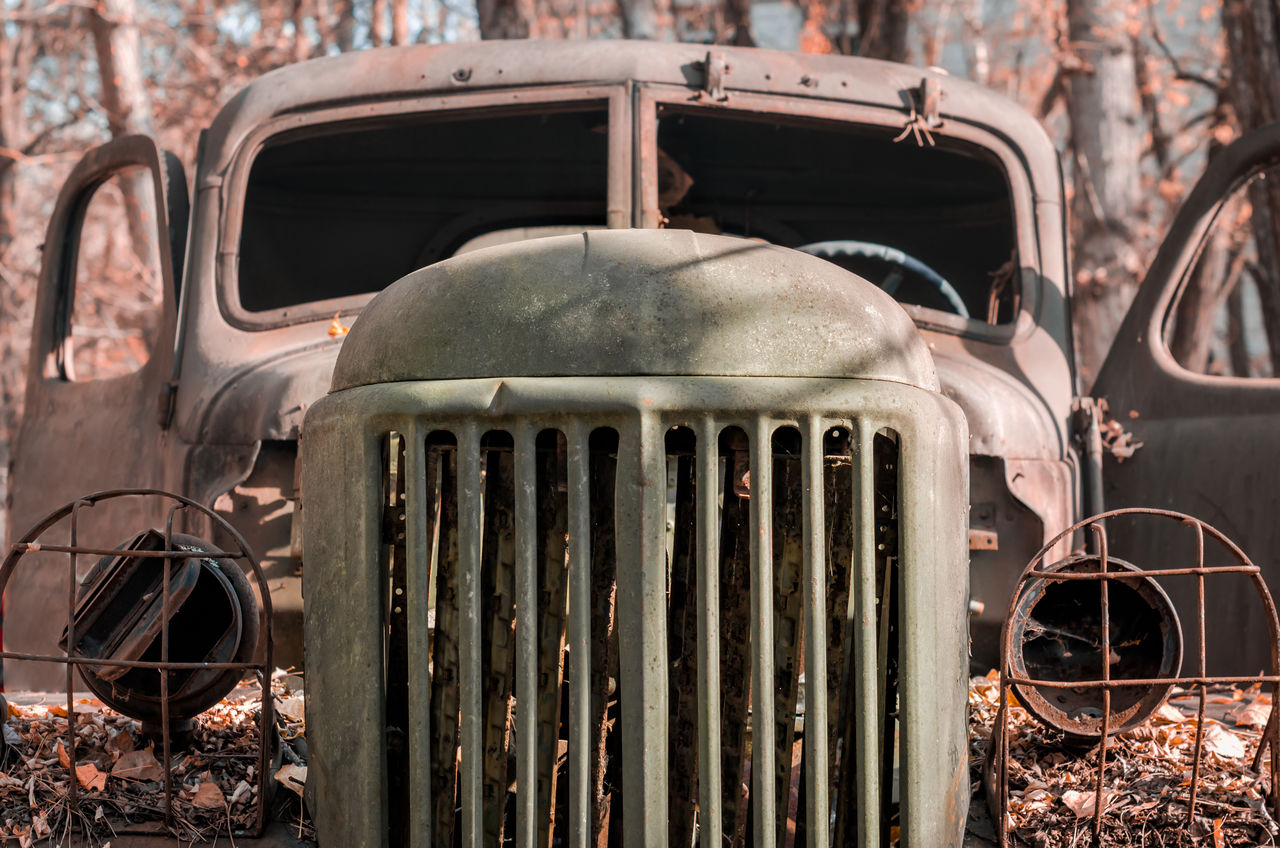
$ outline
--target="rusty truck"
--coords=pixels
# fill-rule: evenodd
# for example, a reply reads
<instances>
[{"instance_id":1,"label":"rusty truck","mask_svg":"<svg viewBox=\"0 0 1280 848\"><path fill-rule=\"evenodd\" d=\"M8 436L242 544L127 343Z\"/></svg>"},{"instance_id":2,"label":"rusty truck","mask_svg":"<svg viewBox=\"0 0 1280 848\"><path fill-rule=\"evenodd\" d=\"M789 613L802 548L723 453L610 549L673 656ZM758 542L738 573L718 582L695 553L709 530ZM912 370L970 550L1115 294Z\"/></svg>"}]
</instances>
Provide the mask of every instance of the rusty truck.
<instances>
[{"instance_id":1,"label":"rusty truck","mask_svg":"<svg viewBox=\"0 0 1280 848\"><path fill-rule=\"evenodd\" d=\"M1231 194L1280 160L1280 128L1254 133L1217 155L1175 222L1096 381L1085 387L1074 353L1063 178L1053 144L1035 119L990 89L939 72L865 59L698 45L512 42L387 49L315 60L269 73L232 98L201 137L194 175L145 137L120 138L86 154L60 192L44 248L23 421L11 461L11 537L86 492L126 488L172 490L228 521L260 557L269 590L276 664L305 669L309 800L321 846L390 845L849 845L960 846L970 800L965 681L999 663L999 632L1020 571L1061 529L1105 507L1148 505L1206 515L1274 572L1277 379L1190 371L1169 352L1176 305ZM77 360L79 292L100 268L77 258L95 197L124 176L145 188L157 284L146 336L97 374ZM5 654L55 651L67 620L64 569L35 570L6 588ZM1179 557L1186 541L1115 519L1111 534L1148 563ZM1211 644L1209 661L1252 673L1274 658L1268 638ZM1243 589L1210 597L1207 616L1247 632L1261 621ZM39 666L8 659L7 687L50 686ZM123 540L164 520L142 511L115 534ZM1106 446L1117 426L1139 450L1121 461Z\"/></svg>"}]
</instances>

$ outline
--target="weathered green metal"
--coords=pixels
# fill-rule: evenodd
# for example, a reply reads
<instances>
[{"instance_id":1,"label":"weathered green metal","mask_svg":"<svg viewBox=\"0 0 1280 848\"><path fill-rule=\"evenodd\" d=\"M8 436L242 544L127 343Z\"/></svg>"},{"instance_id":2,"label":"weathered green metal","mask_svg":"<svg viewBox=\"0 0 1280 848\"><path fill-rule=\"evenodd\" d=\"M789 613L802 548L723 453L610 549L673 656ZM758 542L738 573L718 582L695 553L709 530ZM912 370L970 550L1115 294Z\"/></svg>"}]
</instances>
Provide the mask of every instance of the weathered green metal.
<instances>
[{"instance_id":1,"label":"weathered green metal","mask_svg":"<svg viewBox=\"0 0 1280 848\"><path fill-rule=\"evenodd\" d=\"M381 469L358 460L376 455L378 440L391 430L420 434L439 429L462 434L459 451L478 450L478 432L553 427L565 432L571 457L590 429L609 426L618 432L618 625L622 633L621 684L626 845L666 845L667 723L665 492L662 436L671 425L699 428L699 466L707 468L721 429L736 425L764 441L781 425L810 433L840 426L860 434L863 444L884 427L900 438L901 628L901 794L904 846L959 846L968 794L964 717L966 563L963 493L966 489L965 424L956 406L938 393L883 380L704 377L626 378L504 378L404 382L363 386L333 393L308 413L304 471L308 603L321 612L308 618L309 685L314 709L308 720L316 774L312 785L320 832L339 844L382 844L382 650L378 598L385 585L379 561L378 510L358 508ZM700 769L717 768L702 758L713 749L711 710L699 718ZM858 690L875 692L877 668L855 662ZM853 624L859 643L875 645L874 623L856 615ZM769 566L771 547L752 534L753 559L759 569ZM864 547L854 564L862 585L875 568ZM824 774L810 769L811 793L826 795L832 790ZM764 767L770 746L755 745L755 773L772 776ZM516 440L516 468L529 461L530 439ZM422 803L429 783L425 772L410 776ZM772 647L752 643L755 661L771 661ZM858 538L872 538L868 515L859 514ZM463 793L464 822L480 818ZM816 661L825 662L825 645L808 646ZM874 719L863 710L860 719L874 739ZM875 844L877 829L864 830L860 844ZM464 733L463 786L470 774ZM756 463L771 463L770 453L756 449ZM773 780L765 776L762 791L772 796ZM769 839L774 829L761 824L758 836ZM866 788L859 788L859 806L867 807ZM756 709L768 711L773 699L762 699ZM815 828L809 843L823 844ZM410 513L428 505L408 503Z\"/></svg>"},{"instance_id":2,"label":"weathered green metal","mask_svg":"<svg viewBox=\"0 0 1280 848\"><path fill-rule=\"evenodd\" d=\"M672 230L594 231L485 249L428 266L391 285L366 307L353 326L334 369L333 390L405 380L530 376L640 375L838 377L886 380L937 390L937 377L929 350L908 315L886 293L824 260L762 242Z\"/></svg>"},{"instance_id":3,"label":"weathered green metal","mask_svg":"<svg viewBox=\"0 0 1280 848\"><path fill-rule=\"evenodd\" d=\"M866 847L879 843L893 749L886 699L899 692L901 824L906 846L958 846L966 807L965 671L967 428L959 407L939 394L932 362L909 318L883 293L857 276L797 253L744 240L664 231L621 231L554 238L480 251L421 270L391 287L365 308L337 362L333 391L308 413L302 459L308 602L323 613L308 617L311 719L320 830L344 843L377 844L385 839L383 708L378 677L356 694L359 723L351 724L350 668L383 670L380 617L386 584L381 543L362 522L379 516L349 509L384 471L347 474L352 445L376 445L392 431L411 434L406 465L426 475L421 440L440 430L456 439L456 541L439 540L439 579L460 581L437 601L436 673L452 674L439 651L456 630L460 697L455 712L438 680L427 705L423 639L413 639L411 704L432 718L409 733L413 828L428 828L427 810L434 810L437 837L457 803L463 845L478 845L501 800L481 792L484 764L482 703L505 704L503 693L485 691L481 663L483 540L482 436L505 430L513 442L516 627L516 839L524 845L548 839L548 816L580 847L599 837L600 819L591 815L593 758L603 756L602 711L592 711L593 649L593 583L591 435L606 427L618 436L613 521L621 710L623 844L651 848L668 842L668 807L671 773L667 518L667 431L682 426L696 434L697 534L697 761L673 764L697 771L700 831L733 840L745 825L737 757L721 762L724 730L750 733L754 845L777 845L787 812L794 653L803 640L808 681L807 843L825 847L833 777L841 782L842 833ZM752 714L720 715L721 522L741 521L743 552L728 555L748 569L749 615L741 645L751 663ZM850 495L825 492L824 436L834 426L852 438ZM433 478L407 483L406 528L425 535L431 511L448 512L455 500L435 501ZM432 539L410 539L409 608L428 603ZM845 671L829 679L827 623L833 612L853 633ZM750 483L718 469L725 428L736 428L751 469ZM779 504L774 505L774 433L796 427L801 453L779 468ZM852 570L847 618L825 598L828 567ZM847 503L855 544L823 538L830 503ZM896 691L884 688L889 610L899 608ZM564 459L537 457L537 433L558 430ZM556 801L557 737L566 748L568 802ZM830 725L826 707L857 693L845 727ZM893 479L894 514L877 514L878 480ZM873 444L883 431L895 440L894 459L879 469ZM457 793L430 776L453 762L457 744ZM831 771L832 731L845 736L844 766ZM561 679L568 684L567 734L558 731ZM553 605L532 621L539 589ZM749 497L749 512L728 513L737 497Z\"/></svg>"}]
</instances>

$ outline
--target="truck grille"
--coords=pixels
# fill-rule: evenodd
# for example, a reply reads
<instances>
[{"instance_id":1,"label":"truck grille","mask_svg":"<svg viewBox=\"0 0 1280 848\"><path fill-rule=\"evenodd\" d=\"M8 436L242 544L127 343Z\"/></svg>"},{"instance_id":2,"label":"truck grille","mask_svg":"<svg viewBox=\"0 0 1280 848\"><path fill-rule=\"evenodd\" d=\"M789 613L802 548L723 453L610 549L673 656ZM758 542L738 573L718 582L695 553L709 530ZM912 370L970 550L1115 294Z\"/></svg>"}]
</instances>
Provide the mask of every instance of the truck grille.
<instances>
[{"instance_id":1,"label":"truck grille","mask_svg":"<svg viewBox=\"0 0 1280 848\"><path fill-rule=\"evenodd\" d=\"M958 582L956 616L963 625L964 566L902 559L903 463L963 472L962 454L938 467L901 427L901 415L644 409L644 397L589 414L527 412L493 400L471 415L437 411L367 415L351 469L378 470L376 533L356 532L346 551L374 542L375 593L380 687L347 717L314 712L336 683L329 652L372 650L357 583L344 600L331 582L354 577L351 554L307 559L309 718L314 756L340 757L340 746L373 765L367 751L352 741L320 743L343 732L380 746L382 840L389 845L536 846L807 846L888 844L899 824L899 716L909 703L899 660L907 657L899 611L905 570L938 568L938 577ZM307 533L315 526L314 486L334 481L327 502L354 491L333 466L304 484ZM951 699L949 676L963 677L962 656L946 639L923 664L948 663L940 698ZM946 727L945 781L963 773L963 736ZM920 513L945 541L964 532L960 509L952 527L930 524L935 503ZM936 786L916 768L903 761L903 785ZM914 627L929 642L937 620ZM380 740L367 733L361 719L381 727ZM344 646L345 631L365 646ZM919 762L937 765L920 745ZM934 707L917 695L921 715ZM965 797L938 802L949 810Z\"/></svg>"},{"instance_id":2,"label":"truck grille","mask_svg":"<svg viewBox=\"0 0 1280 848\"><path fill-rule=\"evenodd\" d=\"M896 552L896 436L889 431L854 435L853 422L816 422L807 432L757 419L747 431L711 420L699 430L672 426L654 448L659 496L665 491L665 574L659 574L664 625L629 608L625 575L619 585L617 510L638 509L617 486L618 432L611 428L557 430L520 422L511 430L433 430L421 440L395 432L387 437L387 717L393 827L430 830L432 845L453 844L455 830L483 845L621 845L627 788L638 783L648 803L665 796L670 845L728 843L757 845L848 844L864 805L877 804L881 823L888 825L896 686L892 578ZM628 726L625 643L646 628L666 631L668 669L639 670L647 684L667 687L665 792L641 770L627 768ZM411 607L426 608L430 651L409 644ZM855 573L855 508L874 529ZM859 642L876 674L877 687L859 686L855 655ZM858 738L868 740L862 804L854 793ZM428 711L430 732L405 740L410 715ZM856 616L875 624L860 636L849 632ZM800 704L802 675L814 695ZM432 804L410 787L430 785Z\"/></svg>"}]
</instances>

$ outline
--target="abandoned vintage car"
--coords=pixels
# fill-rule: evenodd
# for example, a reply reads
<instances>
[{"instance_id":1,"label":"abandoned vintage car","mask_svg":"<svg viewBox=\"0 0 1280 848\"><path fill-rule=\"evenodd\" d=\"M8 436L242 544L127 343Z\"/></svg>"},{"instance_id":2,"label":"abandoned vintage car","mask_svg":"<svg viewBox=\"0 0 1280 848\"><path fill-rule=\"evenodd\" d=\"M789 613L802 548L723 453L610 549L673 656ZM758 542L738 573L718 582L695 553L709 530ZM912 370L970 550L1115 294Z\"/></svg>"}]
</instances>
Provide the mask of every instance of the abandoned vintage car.
<instances>
[{"instance_id":1,"label":"abandoned vintage car","mask_svg":"<svg viewBox=\"0 0 1280 848\"><path fill-rule=\"evenodd\" d=\"M60 196L47 241L24 417L11 472L13 534L85 493L128 486L171 490L216 510L261 555L271 589L277 665L306 666L310 798L321 845L712 845L855 845L959 846L969 802L965 680L998 664L1000 626L1019 573L1048 539L1104 506L1148 505L1205 513L1258 558L1278 549L1271 434L1280 406L1280 382L1193 374L1172 359L1165 343L1172 305L1226 192L1280 156L1280 130L1245 139L1218 158L1180 216L1094 389L1145 446L1121 465L1100 450L1098 405L1084 401L1073 353L1062 178L1054 148L1036 120L989 90L938 73L871 60L689 45L602 42L481 44L400 48L317 60L268 74L232 99L202 138L190 196L177 160L141 137L117 140L87 155ZM76 373L74 319L81 224L97 188L125 168L149 172L161 285L146 362L99 380ZM53 651L66 622L65 572L51 569L9 586L3 630L7 650ZM1181 556L1188 542L1168 534L1144 536L1117 518L1112 535L1154 563ZM1255 673L1276 649L1264 639L1210 645L1209 660ZM1249 623L1247 589L1212 596L1209 613ZM49 686L35 667L6 662L8 686ZM138 515L121 540L160 524L164 516Z\"/></svg>"}]
</instances>

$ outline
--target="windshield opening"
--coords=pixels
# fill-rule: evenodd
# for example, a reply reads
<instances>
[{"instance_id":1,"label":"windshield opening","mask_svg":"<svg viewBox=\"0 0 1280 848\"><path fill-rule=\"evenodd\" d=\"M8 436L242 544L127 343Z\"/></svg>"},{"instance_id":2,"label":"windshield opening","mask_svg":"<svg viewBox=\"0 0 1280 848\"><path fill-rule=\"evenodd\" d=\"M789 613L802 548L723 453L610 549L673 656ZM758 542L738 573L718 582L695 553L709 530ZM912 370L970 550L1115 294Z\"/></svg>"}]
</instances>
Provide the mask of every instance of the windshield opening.
<instances>
[{"instance_id":1,"label":"windshield opening","mask_svg":"<svg viewBox=\"0 0 1280 848\"><path fill-rule=\"evenodd\" d=\"M818 255L874 282L900 301L995 324L1012 322L1018 308L1016 232L1008 182L995 158L973 151L918 144L909 136L897 142L892 130L851 124L782 122L773 117L686 111L664 106L658 114L658 207L667 227L756 238Z\"/></svg>"},{"instance_id":2,"label":"windshield opening","mask_svg":"<svg viewBox=\"0 0 1280 848\"><path fill-rule=\"evenodd\" d=\"M385 124L342 127L272 143L257 156L249 174L240 242L238 288L240 305L246 312L259 313L376 292L414 270L453 255L458 248L484 233L548 227L591 228L606 223L607 187L607 112L603 104L587 109L532 113L418 117Z\"/></svg>"}]
</instances>

